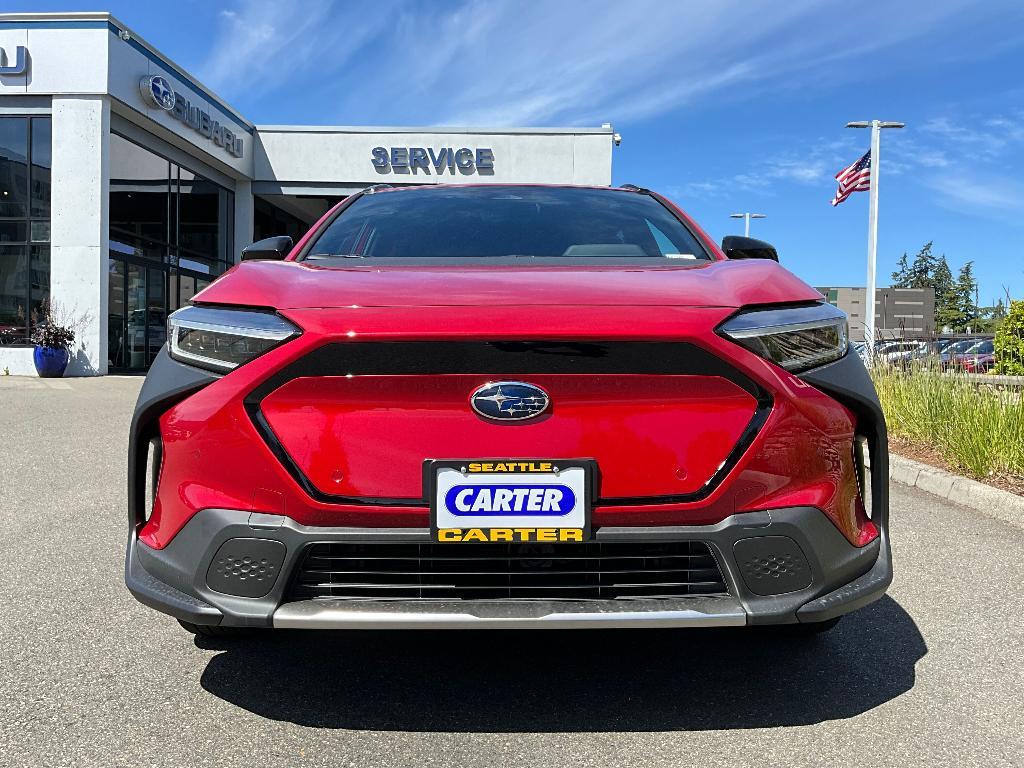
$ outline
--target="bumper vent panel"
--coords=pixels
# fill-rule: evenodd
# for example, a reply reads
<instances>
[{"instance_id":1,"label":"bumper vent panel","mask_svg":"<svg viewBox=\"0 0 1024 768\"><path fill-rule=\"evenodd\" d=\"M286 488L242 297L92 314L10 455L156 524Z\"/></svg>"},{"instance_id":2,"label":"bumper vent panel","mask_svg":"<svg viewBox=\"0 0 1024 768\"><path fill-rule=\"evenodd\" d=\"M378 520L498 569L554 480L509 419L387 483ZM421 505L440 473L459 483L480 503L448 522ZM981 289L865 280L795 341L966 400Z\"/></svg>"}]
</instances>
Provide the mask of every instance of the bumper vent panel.
<instances>
[{"instance_id":1,"label":"bumper vent panel","mask_svg":"<svg viewBox=\"0 0 1024 768\"><path fill-rule=\"evenodd\" d=\"M708 546L702 542L590 542L579 544L523 544L324 543L311 545L304 553L289 590L288 600L333 599L466 600L589 600L675 598L697 595L728 595L721 571Z\"/></svg>"}]
</instances>

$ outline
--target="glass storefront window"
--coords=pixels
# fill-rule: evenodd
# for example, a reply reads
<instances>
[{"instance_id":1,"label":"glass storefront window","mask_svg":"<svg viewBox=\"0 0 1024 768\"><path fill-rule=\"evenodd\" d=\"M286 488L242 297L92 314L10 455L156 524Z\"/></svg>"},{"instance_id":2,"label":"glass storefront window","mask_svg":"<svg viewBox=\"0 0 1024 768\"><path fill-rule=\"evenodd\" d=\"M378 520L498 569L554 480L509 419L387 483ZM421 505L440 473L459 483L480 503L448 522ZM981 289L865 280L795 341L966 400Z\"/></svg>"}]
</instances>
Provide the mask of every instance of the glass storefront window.
<instances>
[{"instance_id":1,"label":"glass storefront window","mask_svg":"<svg viewBox=\"0 0 1024 768\"><path fill-rule=\"evenodd\" d=\"M27 245L9 246L0 244L0 317L0 344L24 343L28 321L28 292L30 270Z\"/></svg>"},{"instance_id":2,"label":"glass storefront window","mask_svg":"<svg viewBox=\"0 0 1024 768\"><path fill-rule=\"evenodd\" d=\"M231 221L233 217L233 193L183 168L179 168L178 204L180 213L179 218L178 245L181 249L222 262L231 262Z\"/></svg>"},{"instance_id":3,"label":"glass storefront window","mask_svg":"<svg viewBox=\"0 0 1024 768\"><path fill-rule=\"evenodd\" d=\"M32 327L38 318L40 306L49 298L50 272L49 248L50 232L50 192L51 122L50 117L0 116L0 345L28 344Z\"/></svg>"},{"instance_id":4,"label":"glass storefront window","mask_svg":"<svg viewBox=\"0 0 1024 768\"><path fill-rule=\"evenodd\" d=\"M126 311L125 262L115 258L110 258L108 267L109 283L108 314L108 353L110 366L116 368L126 368L125 327Z\"/></svg>"},{"instance_id":5,"label":"glass storefront window","mask_svg":"<svg viewBox=\"0 0 1024 768\"><path fill-rule=\"evenodd\" d=\"M144 370L153 360L165 340L166 314L187 303L197 291L233 264L233 193L210 181L114 133L111 140L110 245L110 309L108 313L109 363L115 369Z\"/></svg>"},{"instance_id":6,"label":"glass storefront window","mask_svg":"<svg viewBox=\"0 0 1024 768\"><path fill-rule=\"evenodd\" d=\"M170 162L117 135L112 133L110 151L110 225L111 239L121 240L120 235L142 239L155 243L166 244L170 242L168 227L168 208L170 196Z\"/></svg>"},{"instance_id":7,"label":"glass storefront window","mask_svg":"<svg viewBox=\"0 0 1024 768\"><path fill-rule=\"evenodd\" d=\"M2 117L0 121L0 218L14 217L21 218L28 218L28 160L29 119L21 117Z\"/></svg>"},{"instance_id":8,"label":"glass storefront window","mask_svg":"<svg viewBox=\"0 0 1024 768\"><path fill-rule=\"evenodd\" d=\"M29 247L30 261L30 297L29 308L30 327L34 325L38 318L44 302L49 301L50 291L50 247L46 245L33 245Z\"/></svg>"},{"instance_id":9,"label":"glass storefront window","mask_svg":"<svg viewBox=\"0 0 1024 768\"><path fill-rule=\"evenodd\" d=\"M31 187L31 216L49 219L51 210L50 205L50 175L52 151L51 146L51 119L36 119L31 120L31 158L32 164Z\"/></svg>"}]
</instances>

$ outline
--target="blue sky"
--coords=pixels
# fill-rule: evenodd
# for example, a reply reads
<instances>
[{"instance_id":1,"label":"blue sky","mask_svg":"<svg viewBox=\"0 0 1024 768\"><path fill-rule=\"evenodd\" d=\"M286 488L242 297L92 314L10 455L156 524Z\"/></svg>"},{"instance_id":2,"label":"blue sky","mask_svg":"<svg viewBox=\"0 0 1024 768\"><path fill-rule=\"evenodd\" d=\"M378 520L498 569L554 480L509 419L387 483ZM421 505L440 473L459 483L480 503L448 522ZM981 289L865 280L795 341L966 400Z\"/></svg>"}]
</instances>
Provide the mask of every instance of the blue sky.
<instances>
[{"instance_id":1,"label":"blue sky","mask_svg":"<svg viewBox=\"0 0 1024 768\"><path fill-rule=\"evenodd\" d=\"M769 215L753 225L752 234L775 243L785 264L813 284L864 285L868 195L859 193L833 210L834 173L867 150L868 131L844 129L846 121L873 118L905 121L908 128L883 133L878 282L885 285L899 255L933 239L936 253L945 253L955 274L961 263L974 259L984 305L1009 292L1024 299L1024 32L1024 4L1016 0L931 0L927 2L785 2L598 0L524 3L490 0L344 2L253 0L219 3L180 0L173 2L114 2L107 9L258 124L472 125L501 126L614 124L624 139L613 155L614 183L633 182L663 191L682 205L716 238L741 230L727 214L748 209ZM95 3L22 3L23 10L95 9Z\"/></svg>"}]
</instances>

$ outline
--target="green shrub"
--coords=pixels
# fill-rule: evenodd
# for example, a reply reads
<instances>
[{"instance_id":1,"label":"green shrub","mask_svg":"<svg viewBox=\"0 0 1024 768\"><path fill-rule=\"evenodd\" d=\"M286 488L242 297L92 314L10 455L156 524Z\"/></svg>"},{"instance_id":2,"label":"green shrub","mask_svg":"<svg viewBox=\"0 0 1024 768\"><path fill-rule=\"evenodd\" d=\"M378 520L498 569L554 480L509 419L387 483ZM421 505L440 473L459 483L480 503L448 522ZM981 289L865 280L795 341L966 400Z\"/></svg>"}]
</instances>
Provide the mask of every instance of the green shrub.
<instances>
[{"instance_id":1,"label":"green shrub","mask_svg":"<svg viewBox=\"0 0 1024 768\"><path fill-rule=\"evenodd\" d=\"M1007 316L1000 326L995 335L994 342L994 351L996 363L996 373L1008 375L1024 375L1024 300L1011 302Z\"/></svg>"},{"instance_id":2,"label":"green shrub","mask_svg":"<svg viewBox=\"0 0 1024 768\"><path fill-rule=\"evenodd\" d=\"M952 465L975 477L1002 474L1024 476L1024 394L1020 390L1000 391L962 376L943 374L922 369L902 370L884 366L874 366L872 374L891 434L933 446Z\"/></svg>"}]
</instances>

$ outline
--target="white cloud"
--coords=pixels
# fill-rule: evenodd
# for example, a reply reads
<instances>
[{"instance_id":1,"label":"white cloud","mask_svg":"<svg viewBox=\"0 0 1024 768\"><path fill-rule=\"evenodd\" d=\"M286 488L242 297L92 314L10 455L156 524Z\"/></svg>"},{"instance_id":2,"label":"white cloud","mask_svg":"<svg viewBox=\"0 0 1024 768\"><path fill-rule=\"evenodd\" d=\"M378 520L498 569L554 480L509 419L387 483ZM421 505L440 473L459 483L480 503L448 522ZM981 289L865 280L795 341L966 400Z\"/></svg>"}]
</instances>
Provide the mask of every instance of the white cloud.
<instances>
[{"instance_id":1,"label":"white cloud","mask_svg":"<svg viewBox=\"0 0 1024 768\"><path fill-rule=\"evenodd\" d=\"M212 53L200 68L201 77L216 90L231 96L287 90L309 78L316 81L339 67L387 23L390 0L381 0L373 5L376 12L368 13L350 4L335 6L327 0L305 0L300 4L270 0L241 0L235 8L221 10L219 30L210 48Z\"/></svg>"},{"instance_id":2,"label":"white cloud","mask_svg":"<svg viewBox=\"0 0 1024 768\"><path fill-rule=\"evenodd\" d=\"M1024 208L1024 188L1013 178L1002 175L1006 164L1024 145L1024 112L991 115L963 114L957 120L942 116L929 119L916 129L886 132L882 153L884 176L908 176L935 193L940 205L962 211L966 208L996 217ZM672 193L682 198L730 196L737 191L751 192L767 196L776 195L779 182L788 182L806 186L818 186L829 196L834 190L834 174L854 160L864 148L846 134L840 139L803 143L799 147L780 149L747 171L715 179L697 179L684 182L672 188Z\"/></svg>"},{"instance_id":3,"label":"white cloud","mask_svg":"<svg viewBox=\"0 0 1024 768\"><path fill-rule=\"evenodd\" d=\"M982 174L959 173L940 175L928 178L925 183L938 194L938 202L948 208L961 212L965 209L993 218L1003 219L1007 213L1024 213L1024 185L1014 179L992 174Z\"/></svg>"},{"instance_id":4,"label":"white cloud","mask_svg":"<svg viewBox=\"0 0 1024 768\"><path fill-rule=\"evenodd\" d=\"M799 148L783 150L758 162L747 171L710 180L698 180L685 182L669 189L669 194L683 200L694 198L725 197L734 195L737 191L754 192L767 196L775 195L780 183L793 183L804 186L826 186L832 182L836 172L856 158L857 149L853 137L844 136L838 139L824 139L802 144Z\"/></svg>"},{"instance_id":5,"label":"white cloud","mask_svg":"<svg viewBox=\"0 0 1024 768\"><path fill-rule=\"evenodd\" d=\"M973 161L987 161L996 158L1012 145L1024 143L1024 110L1020 110L1010 115L980 116L972 114L962 114L954 118L940 117L929 120L921 127L921 131L937 141L941 141L951 153L955 153L959 159Z\"/></svg>"},{"instance_id":6,"label":"white cloud","mask_svg":"<svg viewBox=\"0 0 1024 768\"><path fill-rule=\"evenodd\" d=\"M700 98L736 93L745 87L794 88L846 79L872 55L923 37L939 25L997 14L999 2L990 3L982 14L971 0L933 0L926 12L899 3L885 6L885 22L867 35L853 33L874 10L836 0L826 3L802 0L780 3L739 0L630 0L562 0L546 3L524 3L513 0L464 0L433 4L409 4L386 0L336 4L313 0L298 5L268 0L244 0L222 13L212 55L200 71L210 84L232 98L256 89L286 93L299 89L327 94L337 113L325 119L369 123L398 120L442 124L522 125L632 121L662 114Z\"/></svg>"}]
</instances>

